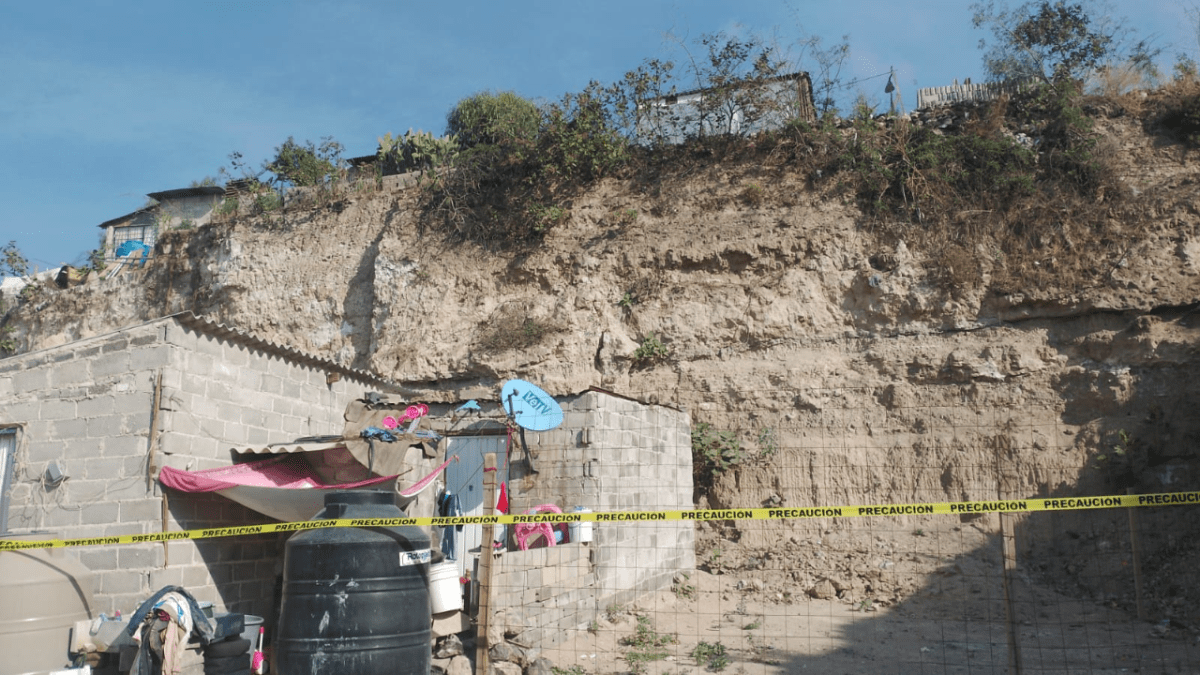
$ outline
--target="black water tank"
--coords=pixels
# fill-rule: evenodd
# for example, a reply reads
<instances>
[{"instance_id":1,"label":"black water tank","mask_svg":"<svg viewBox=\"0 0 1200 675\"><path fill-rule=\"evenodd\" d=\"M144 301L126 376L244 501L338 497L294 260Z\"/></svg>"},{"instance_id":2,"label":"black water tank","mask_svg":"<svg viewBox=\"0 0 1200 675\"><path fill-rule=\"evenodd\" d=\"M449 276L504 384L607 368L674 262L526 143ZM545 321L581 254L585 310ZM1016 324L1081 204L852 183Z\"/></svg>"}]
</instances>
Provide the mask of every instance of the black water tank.
<instances>
[{"instance_id":1,"label":"black water tank","mask_svg":"<svg viewBox=\"0 0 1200 675\"><path fill-rule=\"evenodd\" d=\"M427 581L430 555L430 539L416 526L382 528L324 528L297 533L286 542L282 602L274 641L272 671L276 675L376 675L429 674L431 662L430 626L431 618ZM355 490L327 493L324 508L313 519L402 518L406 515L396 506L394 492Z\"/></svg>"}]
</instances>

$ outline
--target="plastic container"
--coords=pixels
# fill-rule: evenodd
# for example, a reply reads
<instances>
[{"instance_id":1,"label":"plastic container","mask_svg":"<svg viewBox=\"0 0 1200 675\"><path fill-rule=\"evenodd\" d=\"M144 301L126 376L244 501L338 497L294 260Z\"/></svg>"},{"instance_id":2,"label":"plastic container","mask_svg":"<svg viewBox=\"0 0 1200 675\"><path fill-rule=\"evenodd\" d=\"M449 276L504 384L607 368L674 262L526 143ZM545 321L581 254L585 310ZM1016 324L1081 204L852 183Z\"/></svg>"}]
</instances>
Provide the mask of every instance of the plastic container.
<instances>
[{"instance_id":1,"label":"plastic container","mask_svg":"<svg viewBox=\"0 0 1200 675\"><path fill-rule=\"evenodd\" d=\"M462 593L457 564L454 560L430 566L429 576L429 588L431 611L435 614L462 609Z\"/></svg>"},{"instance_id":2,"label":"plastic container","mask_svg":"<svg viewBox=\"0 0 1200 675\"><path fill-rule=\"evenodd\" d=\"M431 615L428 580L431 555L429 538L416 526L358 528L342 527L310 530L294 534L285 545L283 588L279 622L275 629L270 672L282 675L429 675L431 664ZM352 490L325 494L325 507L313 519L404 518L392 491Z\"/></svg>"},{"instance_id":3,"label":"plastic container","mask_svg":"<svg viewBox=\"0 0 1200 675\"><path fill-rule=\"evenodd\" d=\"M244 627L241 633L240 637L244 639L249 640L252 646L258 643L259 629L262 625L264 620L261 616L246 614L244 617ZM253 646L250 651L253 652Z\"/></svg>"},{"instance_id":4,"label":"plastic container","mask_svg":"<svg viewBox=\"0 0 1200 675\"><path fill-rule=\"evenodd\" d=\"M593 537L593 523L589 521L577 522L568 523L569 537L570 542L574 543L583 542L591 542ZM591 509L580 507L575 507L572 512L579 513L591 513Z\"/></svg>"},{"instance_id":5,"label":"plastic container","mask_svg":"<svg viewBox=\"0 0 1200 675\"><path fill-rule=\"evenodd\" d=\"M71 631L77 621L91 620L92 586L92 572L59 549L0 550L0 639L0 675L61 670L68 665ZM4 534L3 539L28 540L55 539L56 535L48 532L30 535Z\"/></svg>"}]
</instances>

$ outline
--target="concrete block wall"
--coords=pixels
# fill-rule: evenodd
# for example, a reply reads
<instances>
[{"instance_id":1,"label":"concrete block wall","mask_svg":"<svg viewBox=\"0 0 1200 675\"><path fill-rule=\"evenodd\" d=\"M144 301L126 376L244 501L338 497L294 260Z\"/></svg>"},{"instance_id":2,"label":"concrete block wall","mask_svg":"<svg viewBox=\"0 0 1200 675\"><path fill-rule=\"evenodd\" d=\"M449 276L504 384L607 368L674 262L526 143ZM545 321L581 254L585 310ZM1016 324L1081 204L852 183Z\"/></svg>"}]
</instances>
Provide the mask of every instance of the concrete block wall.
<instances>
[{"instance_id":1,"label":"concrete block wall","mask_svg":"<svg viewBox=\"0 0 1200 675\"><path fill-rule=\"evenodd\" d=\"M167 327L166 341L173 345L171 367L164 374L162 448L165 465L180 469L197 470L230 465L236 450L292 441L299 437L342 433L346 405L370 388L347 377L327 385L326 371L198 331L172 321Z\"/></svg>"},{"instance_id":2,"label":"concrete block wall","mask_svg":"<svg viewBox=\"0 0 1200 675\"><path fill-rule=\"evenodd\" d=\"M691 509L693 489L690 420L688 413L593 392L599 417L591 442L598 450L594 472L601 486L597 511L643 511ZM694 523L641 521L630 523L597 523L594 536L597 548L597 590L604 607L610 604L624 605L646 593L670 587L675 573L695 569Z\"/></svg>"},{"instance_id":3,"label":"concrete block wall","mask_svg":"<svg viewBox=\"0 0 1200 675\"><path fill-rule=\"evenodd\" d=\"M160 439L161 464L179 469L195 470L226 466L243 458L234 451L294 440L299 437L342 433L346 404L368 391L367 385L345 377L327 385L325 370L203 332L172 321L166 325L165 341L172 346L172 360L164 372L162 402L164 422ZM265 617L269 629L275 612L277 576L281 573L285 536L272 534L228 539L171 542L168 571L172 578L181 577L196 597L214 602L216 607ZM273 520L218 495L200 495L167 491L169 531L265 523Z\"/></svg>"},{"instance_id":4,"label":"concrete block wall","mask_svg":"<svg viewBox=\"0 0 1200 675\"><path fill-rule=\"evenodd\" d=\"M562 640L568 630L584 627L597 618L600 606L595 591L595 574L590 560L592 547L585 543L569 543L559 546L521 551L511 550L496 559L490 601L497 618L509 631L517 632L516 640L523 644L549 646Z\"/></svg>"},{"instance_id":5,"label":"concrete block wall","mask_svg":"<svg viewBox=\"0 0 1200 675\"><path fill-rule=\"evenodd\" d=\"M345 406L371 387L346 376L330 385L323 370L188 328L172 318L0 361L0 426L18 425L16 477L10 493L10 531L49 530L66 539L262 523L268 519L218 495L193 495L164 490L147 476L163 465L192 470L232 464L232 449L290 440L300 436L341 433ZM179 585L224 609L272 617L284 539L276 534L257 537L78 548L68 551L95 573L95 612L131 611L150 594L166 585ZM159 432L156 452L150 457L155 385L161 372L163 385L157 420ZM55 487L41 481L49 463L54 461L68 478Z\"/></svg>"},{"instance_id":6,"label":"concrete block wall","mask_svg":"<svg viewBox=\"0 0 1200 675\"><path fill-rule=\"evenodd\" d=\"M593 391L560 401L564 411L564 424L549 432L525 432L538 474L523 471L520 448L514 448L510 473L510 501L513 514L543 503L554 503L567 512L578 505L596 511L682 510L692 508L693 487L690 416L684 412ZM683 522L594 523L593 551L596 580L593 592L598 607L626 604L647 593L670 587L676 572L695 569L694 524Z\"/></svg>"},{"instance_id":7,"label":"concrete block wall","mask_svg":"<svg viewBox=\"0 0 1200 675\"><path fill-rule=\"evenodd\" d=\"M148 477L153 393L158 371L168 363L170 348L163 343L163 323L145 325L0 361L0 424L18 424L18 451L10 499L9 530L16 532L47 530L64 539L158 532L162 526L162 502L156 486ZM164 552L162 544L81 547L67 551L94 572L95 612L130 611L151 591L152 573L162 568ZM43 482L42 477L52 461L67 478L55 487Z\"/></svg>"}]
</instances>

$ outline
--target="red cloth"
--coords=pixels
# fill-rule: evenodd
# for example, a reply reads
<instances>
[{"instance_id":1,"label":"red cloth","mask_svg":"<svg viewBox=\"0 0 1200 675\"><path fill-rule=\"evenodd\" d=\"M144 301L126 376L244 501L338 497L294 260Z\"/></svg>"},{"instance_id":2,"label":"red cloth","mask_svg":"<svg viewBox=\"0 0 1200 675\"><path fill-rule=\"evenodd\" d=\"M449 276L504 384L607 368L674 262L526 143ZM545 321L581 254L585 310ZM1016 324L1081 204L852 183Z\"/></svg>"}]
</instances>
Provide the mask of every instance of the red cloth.
<instances>
[{"instance_id":1,"label":"red cloth","mask_svg":"<svg viewBox=\"0 0 1200 675\"><path fill-rule=\"evenodd\" d=\"M496 508L500 514L507 514L509 506L506 491L506 484L501 482L499 495Z\"/></svg>"}]
</instances>

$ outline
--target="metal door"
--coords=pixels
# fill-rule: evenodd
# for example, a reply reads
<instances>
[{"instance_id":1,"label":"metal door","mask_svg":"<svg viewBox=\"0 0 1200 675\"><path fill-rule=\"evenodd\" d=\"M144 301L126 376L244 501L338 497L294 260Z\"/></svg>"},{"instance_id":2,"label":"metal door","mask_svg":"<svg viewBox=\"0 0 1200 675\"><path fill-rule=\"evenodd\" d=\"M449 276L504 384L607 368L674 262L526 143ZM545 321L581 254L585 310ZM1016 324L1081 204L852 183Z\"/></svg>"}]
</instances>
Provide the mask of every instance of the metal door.
<instances>
[{"instance_id":1,"label":"metal door","mask_svg":"<svg viewBox=\"0 0 1200 675\"><path fill-rule=\"evenodd\" d=\"M460 461L451 463L447 468L445 475L447 490L458 495L464 516L483 515L483 476L484 454L497 453L498 481L503 481L506 474L505 457L505 436L484 436L479 437L450 437L448 445L448 456L458 455ZM456 538L455 556L458 563L460 577L473 566L467 564L468 554L479 552L482 536L482 525L466 525Z\"/></svg>"}]
</instances>

